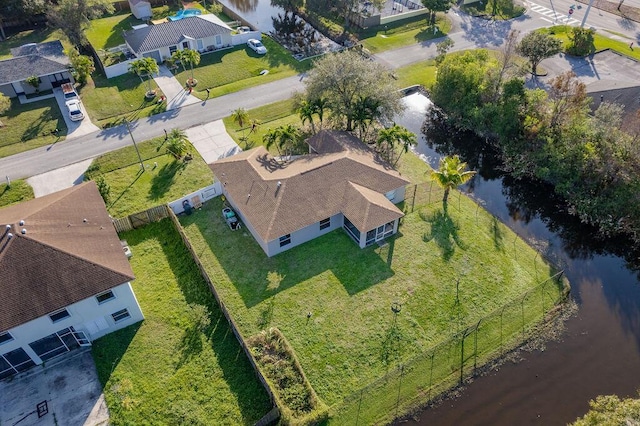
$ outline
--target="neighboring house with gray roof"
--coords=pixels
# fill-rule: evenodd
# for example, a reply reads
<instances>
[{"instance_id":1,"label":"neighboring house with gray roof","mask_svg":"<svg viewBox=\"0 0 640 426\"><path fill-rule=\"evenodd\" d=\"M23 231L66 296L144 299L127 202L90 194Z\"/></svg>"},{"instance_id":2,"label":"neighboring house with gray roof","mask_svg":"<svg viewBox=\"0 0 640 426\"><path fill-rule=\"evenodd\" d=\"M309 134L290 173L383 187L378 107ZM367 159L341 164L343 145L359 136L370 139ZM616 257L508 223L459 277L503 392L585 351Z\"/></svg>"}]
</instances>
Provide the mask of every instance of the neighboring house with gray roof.
<instances>
[{"instance_id":1,"label":"neighboring house with gray roof","mask_svg":"<svg viewBox=\"0 0 640 426\"><path fill-rule=\"evenodd\" d=\"M29 77L34 76L40 77L39 91L48 90L68 82L74 82L70 72L70 62L59 40L43 43L32 43L11 49L12 58L0 61L0 92L9 97L15 97L19 95L35 93L35 88L24 81Z\"/></svg>"},{"instance_id":2,"label":"neighboring house with gray roof","mask_svg":"<svg viewBox=\"0 0 640 426\"><path fill-rule=\"evenodd\" d=\"M362 249L398 232L399 219L405 214L394 205L404 200L405 187L409 182L355 137L345 132L324 130L307 140L312 153L282 163L273 158L263 146L211 163L210 167L217 179L221 182L224 195L267 255L271 256L342 227Z\"/></svg>"},{"instance_id":3,"label":"neighboring house with gray roof","mask_svg":"<svg viewBox=\"0 0 640 426\"><path fill-rule=\"evenodd\" d=\"M138 58L147 57L152 57L159 63L170 57L175 51L187 48L201 52L208 51L232 45L231 28L216 16L212 14L200 15L143 27L137 27L124 33L125 42L129 48Z\"/></svg>"},{"instance_id":4,"label":"neighboring house with gray roof","mask_svg":"<svg viewBox=\"0 0 640 426\"><path fill-rule=\"evenodd\" d=\"M6 378L81 346L90 346L92 340L142 320L143 316L130 284L135 277L95 183L87 182L59 192L0 209L0 259L2 308L0 312L0 379Z\"/></svg>"}]
</instances>

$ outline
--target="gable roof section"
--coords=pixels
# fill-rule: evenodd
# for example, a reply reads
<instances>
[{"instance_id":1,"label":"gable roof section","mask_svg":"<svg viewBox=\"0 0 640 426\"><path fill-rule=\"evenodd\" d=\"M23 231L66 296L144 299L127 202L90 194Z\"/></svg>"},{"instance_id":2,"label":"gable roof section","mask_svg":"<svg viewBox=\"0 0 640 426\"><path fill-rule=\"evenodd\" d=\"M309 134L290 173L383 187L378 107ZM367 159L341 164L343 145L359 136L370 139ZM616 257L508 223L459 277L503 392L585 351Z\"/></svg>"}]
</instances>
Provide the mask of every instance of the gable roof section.
<instances>
[{"instance_id":1,"label":"gable roof section","mask_svg":"<svg viewBox=\"0 0 640 426\"><path fill-rule=\"evenodd\" d=\"M35 44L29 44L11 49L14 58L6 59L0 61L0 84L6 84L23 80L28 77L34 75L40 77L60 72L67 71L70 64L68 57L64 54L64 50L60 41L56 40L51 42Z\"/></svg>"},{"instance_id":2,"label":"gable roof section","mask_svg":"<svg viewBox=\"0 0 640 426\"><path fill-rule=\"evenodd\" d=\"M346 149L342 151L325 154L313 154L301 156L285 164L278 163L262 146L212 163L210 167L244 217L264 241L269 241L295 231L341 212L349 211L348 218L360 229L365 231L401 217L402 213L383 194L410 183L381 160L361 143L355 150Z\"/></svg>"},{"instance_id":3,"label":"gable roof section","mask_svg":"<svg viewBox=\"0 0 640 426\"><path fill-rule=\"evenodd\" d=\"M6 330L132 280L134 275L94 182L88 182L53 194L8 207L0 209L0 269L2 276L0 283L0 292L3 300L0 312L0 331ZM8 240L6 225L10 225L13 237Z\"/></svg>"},{"instance_id":4,"label":"gable roof section","mask_svg":"<svg viewBox=\"0 0 640 426\"><path fill-rule=\"evenodd\" d=\"M186 38L197 39L201 39L219 34L228 34L232 30L218 18L210 14L206 14L163 23L156 25L151 25L143 28L130 30L124 33L124 37L127 42L133 51L137 53L150 52L164 47L176 45Z\"/></svg>"}]
</instances>

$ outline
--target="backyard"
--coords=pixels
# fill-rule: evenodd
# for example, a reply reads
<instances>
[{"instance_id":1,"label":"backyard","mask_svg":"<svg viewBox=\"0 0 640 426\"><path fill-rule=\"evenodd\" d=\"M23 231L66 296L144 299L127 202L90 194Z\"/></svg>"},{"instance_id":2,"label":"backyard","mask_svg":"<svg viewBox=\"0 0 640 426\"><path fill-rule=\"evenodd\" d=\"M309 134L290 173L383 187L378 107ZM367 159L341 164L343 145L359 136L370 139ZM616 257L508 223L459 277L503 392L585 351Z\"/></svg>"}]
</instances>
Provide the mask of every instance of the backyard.
<instances>
[{"instance_id":1,"label":"backyard","mask_svg":"<svg viewBox=\"0 0 640 426\"><path fill-rule=\"evenodd\" d=\"M128 243L133 253L131 263L136 279L131 283L145 317L143 322L108 335L94 342L92 351L110 413L110 425L172 424L176 425L233 424L252 425L270 410L270 404L267 394L259 382L194 262L169 219L121 235Z\"/></svg>"},{"instance_id":2,"label":"backyard","mask_svg":"<svg viewBox=\"0 0 640 426\"><path fill-rule=\"evenodd\" d=\"M145 210L151 207L169 202L209 185L213 183L213 176L211 171L197 151L189 143L189 151L192 157L190 161L180 160L174 160L173 156L167 154L164 137L161 137L137 144L145 165L145 172L141 173L141 167L134 147L130 146L103 155L94 160L85 174L86 179L96 180L101 176L110 188L107 209L112 217L119 218Z\"/></svg>"},{"instance_id":3,"label":"backyard","mask_svg":"<svg viewBox=\"0 0 640 426\"><path fill-rule=\"evenodd\" d=\"M209 201L198 214L181 218L181 223L219 293L244 335L251 336L271 326L277 326L291 343L310 382L320 398L331 407L336 424L351 424L361 416L352 396L366 385L382 378L402 364L420 355L495 312L553 275L556 271L511 231L467 198L455 193L446 212L442 209L440 189L419 198L415 207L404 205L408 211L397 236L384 245L360 250L341 229L268 259L248 232L231 232L220 217L221 200ZM496 340L497 322L493 322L494 330L479 338L479 345L492 344L480 358L481 362L513 342L525 327L519 308L517 319L505 320L505 335ZM384 400L397 392L397 383L395 390L385 389L382 395L364 403L370 422L389 421L391 410ZM405 155L402 174L412 179L424 181L426 166L414 155ZM407 409L428 386L425 375L414 376L404 379L415 386L409 396L403 393L402 408ZM542 304L550 308L559 297L562 286L551 281L542 297ZM534 310L526 303L527 328L541 319L540 300L536 299ZM441 383L455 372L453 360L433 381ZM391 309L394 303L402 308L396 318Z\"/></svg>"}]
</instances>

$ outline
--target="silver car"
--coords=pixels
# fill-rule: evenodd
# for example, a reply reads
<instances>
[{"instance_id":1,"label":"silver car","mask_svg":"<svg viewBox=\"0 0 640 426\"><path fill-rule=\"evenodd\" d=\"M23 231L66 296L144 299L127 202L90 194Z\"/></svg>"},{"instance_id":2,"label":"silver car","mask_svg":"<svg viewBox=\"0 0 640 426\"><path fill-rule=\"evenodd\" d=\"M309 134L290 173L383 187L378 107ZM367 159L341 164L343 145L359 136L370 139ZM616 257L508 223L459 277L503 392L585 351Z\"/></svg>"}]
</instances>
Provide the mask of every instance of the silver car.
<instances>
[{"instance_id":1,"label":"silver car","mask_svg":"<svg viewBox=\"0 0 640 426\"><path fill-rule=\"evenodd\" d=\"M84 115L81 108L81 102L77 99L73 99L66 102L66 105L69 112L69 116L72 121L79 121L83 119Z\"/></svg>"},{"instance_id":2,"label":"silver car","mask_svg":"<svg viewBox=\"0 0 640 426\"><path fill-rule=\"evenodd\" d=\"M266 54L267 50L265 46L259 40L255 39L250 39L247 41L247 45L258 54Z\"/></svg>"}]
</instances>

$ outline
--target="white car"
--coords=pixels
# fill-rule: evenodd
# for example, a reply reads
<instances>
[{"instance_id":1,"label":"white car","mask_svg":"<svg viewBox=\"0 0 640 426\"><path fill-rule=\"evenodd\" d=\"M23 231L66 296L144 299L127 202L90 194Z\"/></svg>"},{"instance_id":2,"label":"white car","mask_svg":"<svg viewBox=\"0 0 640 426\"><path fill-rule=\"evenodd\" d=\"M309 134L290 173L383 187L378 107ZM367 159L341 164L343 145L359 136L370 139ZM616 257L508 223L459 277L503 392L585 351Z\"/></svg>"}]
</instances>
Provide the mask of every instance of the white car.
<instances>
[{"instance_id":1,"label":"white car","mask_svg":"<svg viewBox=\"0 0 640 426\"><path fill-rule=\"evenodd\" d=\"M265 46L259 40L255 39L250 39L247 41L247 45L258 54L266 54L267 50Z\"/></svg>"},{"instance_id":2,"label":"white car","mask_svg":"<svg viewBox=\"0 0 640 426\"><path fill-rule=\"evenodd\" d=\"M77 99L73 99L66 102L67 107L69 112L69 116L72 121L79 121L83 119L84 115L81 108L81 102Z\"/></svg>"}]
</instances>

